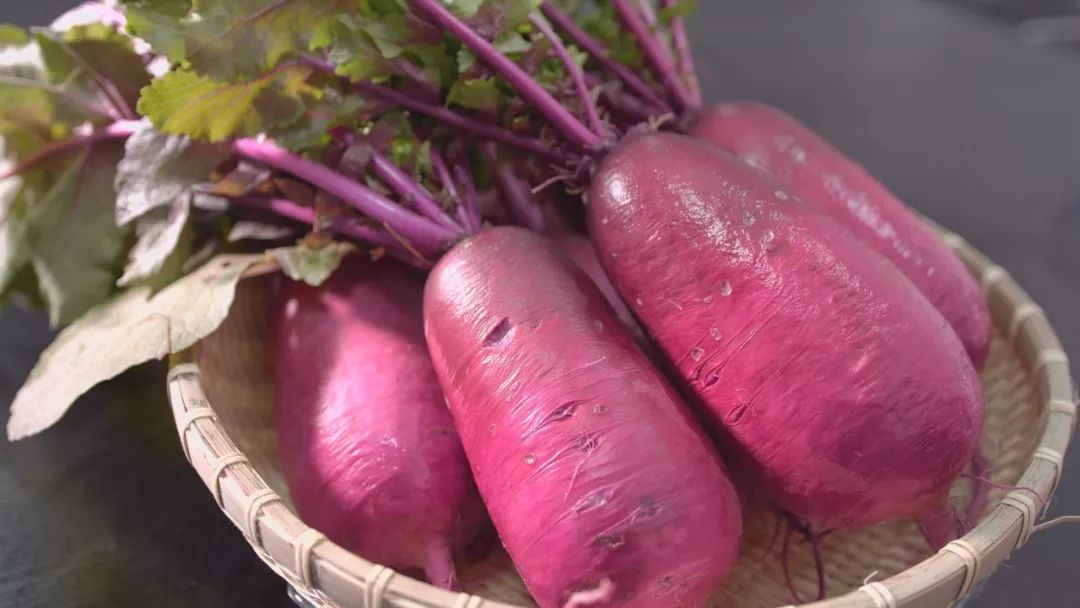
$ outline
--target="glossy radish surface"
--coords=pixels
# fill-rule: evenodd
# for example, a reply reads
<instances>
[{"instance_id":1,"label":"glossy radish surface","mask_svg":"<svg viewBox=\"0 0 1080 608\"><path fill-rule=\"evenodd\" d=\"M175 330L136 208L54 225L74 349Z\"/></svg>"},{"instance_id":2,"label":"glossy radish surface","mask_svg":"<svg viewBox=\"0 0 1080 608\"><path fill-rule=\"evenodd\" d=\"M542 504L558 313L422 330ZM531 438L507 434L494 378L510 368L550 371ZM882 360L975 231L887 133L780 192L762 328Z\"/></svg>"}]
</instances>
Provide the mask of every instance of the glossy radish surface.
<instances>
[{"instance_id":1,"label":"glossy radish surface","mask_svg":"<svg viewBox=\"0 0 1080 608\"><path fill-rule=\"evenodd\" d=\"M854 527L905 515L922 519L935 543L957 533L948 501L948 489L973 457L985 409L978 378L960 342L940 313L896 268L844 228L800 199L776 178L699 139L669 134L647 134L626 139L603 162L590 191L590 220L599 255L615 285L671 361L687 389L696 394L739 457L781 507L820 528Z\"/></svg>"},{"instance_id":2,"label":"glossy radish surface","mask_svg":"<svg viewBox=\"0 0 1080 608\"><path fill-rule=\"evenodd\" d=\"M431 583L452 588L457 584L451 554L472 539L483 519L483 510L424 342L421 311L423 276L388 261L376 263L349 261L319 288L283 279L273 305L273 351L276 421L284 471L300 518L339 544L372 561L401 569L423 569Z\"/></svg>"},{"instance_id":3,"label":"glossy radish surface","mask_svg":"<svg viewBox=\"0 0 1080 608\"><path fill-rule=\"evenodd\" d=\"M872 175L821 137L783 112L759 103L738 102L717 105L708 109L695 126L693 134L725 149L776 176L807 201L828 213L839 223L849 228L897 266L935 305L957 333L976 367L981 369L989 352L991 325L986 299L975 279L936 233Z\"/></svg>"},{"instance_id":4,"label":"glossy radish surface","mask_svg":"<svg viewBox=\"0 0 1080 608\"><path fill-rule=\"evenodd\" d=\"M740 505L722 464L682 401L634 343L595 285L544 237L518 228L493 228L461 242L441 260L429 278L425 298L425 318L428 343L480 491L503 542L536 601L544 608L599 606L701 606L735 560L741 529Z\"/></svg>"}]
</instances>

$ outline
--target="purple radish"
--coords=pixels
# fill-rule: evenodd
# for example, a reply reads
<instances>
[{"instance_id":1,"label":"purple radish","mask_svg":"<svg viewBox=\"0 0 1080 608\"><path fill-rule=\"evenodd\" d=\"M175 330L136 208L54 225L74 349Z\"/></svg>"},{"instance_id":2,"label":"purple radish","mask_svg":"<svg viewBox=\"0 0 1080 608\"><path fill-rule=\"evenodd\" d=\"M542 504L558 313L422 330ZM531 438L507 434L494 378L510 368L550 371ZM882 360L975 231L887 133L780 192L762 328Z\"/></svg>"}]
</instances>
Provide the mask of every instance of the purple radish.
<instances>
[{"instance_id":1,"label":"purple radish","mask_svg":"<svg viewBox=\"0 0 1080 608\"><path fill-rule=\"evenodd\" d=\"M697 395L739 459L782 508L820 529L855 527L907 515L922 521L932 543L939 545L960 533L947 492L975 453L985 410L979 379L958 338L942 315L895 267L844 228L800 199L776 178L697 138L655 133L626 138L603 162L590 189L590 220L597 249L609 276L678 372L680 380Z\"/></svg>"},{"instance_id":2,"label":"purple radish","mask_svg":"<svg viewBox=\"0 0 1080 608\"><path fill-rule=\"evenodd\" d=\"M273 355L276 423L285 474L300 518L338 544L370 560L397 569L422 569L431 583L451 589L457 588L452 554L473 539L485 516L424 342L422 319L423 276L387 260L376 263L349 260L320 288L284 279L273 305Z\"/></svg>"},{"instance_id":3,"label":"purple radish","mask_svg":"<svg viewBox=\"0 0 1080 608\"><path fill-rule=\"evenodd\" d=\"M717 455L683 403L630 337L596 286L546 238L521 228L494 228L468 238L445 255L429 278L425 295L425 325L429 347L477 483L500 536L534 598L542 608L701 606L735 561L741 530L740 503Z\"/></svg>"},{"instance_id":4,"label":"purple radish","mask_svg":"<svg viewBox=\"0 0 1080 608\"><path fill-rule=\"evenodd\" d=\"M862 167L787 114L763 104L740 102L714 106L706 111L691 133L729 151L776 176L806 201L819 207L839 223L849 228L897 266L939 310L956 332L976 367L981 370L989 353L991 325L987 302L976 280L935 232Z\"/></svg>"}]
</instances>

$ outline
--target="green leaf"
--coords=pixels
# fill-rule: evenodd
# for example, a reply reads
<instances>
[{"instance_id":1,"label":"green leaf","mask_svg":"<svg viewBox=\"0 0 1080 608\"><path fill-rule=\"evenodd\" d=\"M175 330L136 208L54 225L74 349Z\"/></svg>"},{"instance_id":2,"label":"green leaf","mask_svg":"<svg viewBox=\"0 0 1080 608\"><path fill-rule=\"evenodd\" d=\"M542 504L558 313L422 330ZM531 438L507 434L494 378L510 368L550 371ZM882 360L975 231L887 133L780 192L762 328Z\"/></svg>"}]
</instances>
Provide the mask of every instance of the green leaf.
<instances>
[{"instance_id":1,"label":"green leaf","mask_svg":"<svg viewBox=\"0 0 1080 608\"><path fill-rule=\"evenodd\" d=\"M322 36L326 22L341 14L353 14L360 10L364 0L200 0L194 4L195 11L180 20L144 2L129 7L129 20L132 31L175 62L184 62L197 72L222 81L250 78L277 65L282 59L308 49L314 36Z\"/></svg>"},{"instance_id":2,"label":"green leaf","mask_svg":"<svg viewBox=\"0 0 1080 608\"><path fill-rule=\"evenodd\" d=\"M0 182L0 293L5 292L16 275L29 259L29 253L25 237L25 200L20 197L23 190L23 177L12 177Z\"/></svg>"},{"instance_id":3,"label":"green leaf","mask_svg":"<svg viewBox=\"0 0 1080 608\"><path fill-rule=\"evenodd\" d=\"M355 249L350 243L333 242L314 249L303 243L293 247L279 248L268 251L279 264L283 272L293 280L302 281L310 285L317 287L327 280L338 267L345 255Z\"/></svg>"},{"instance_id":4,"label":"green leaf","mask_svg":"<svg viewBox=\"0 0 1080 608\"><path fill-rule=\"evenodd\" d=\"M498 0L497 2L500 6L503 13L502 27L506 29L517 28L528 22L530 14L539 9L542 3L541 0Z\"/></svg>"},{"instance_id":5,"label":"green leaf","mask_svg":"<svg viewBox=\"0 0 1080 608\"><path fill-rule=\"evenodd\" d=\"M532 47L532 43L519 33L511 31L512 32L504 32L495 39L493 45L500 51L505 54L523 53Z\"/></svg>"},{"instance_id":6,"label":"green leaf","mask_svg":"<svg viewBox=\"0 0 1080 608\"><path fill-rule=\"evenodd\" d=\"M362 19L342 14L329 26L330 36L333 42L329 48L329 57L339 75L355 80L381 82L396 74L397 69L391 60L397 57L401 52L388 57L383 48L393 51L400 45L384 39L381 43L371 34L372 24L366 22Z\"/></svg>"},{"instance_id":7,"label":"green leaf","mask_svg":"<svg viewBox=\"0 0 1080 608\"><path fill-rule=\"evenodd\" d=\"M475 65L476 59L475 53L467 47L462 46L458 51L456 57L457 66L460 73L464 73L466 72Z\"/></svg>"},{"instance_id":8,"label":"green leaf","mask_svg":"<svg viewBox=\"0 0 1080 608\"><path fill-rule=\"evenodd\" d=\"M82 94L90 98L100 97L109 99L118 110L128 111L133 108L138 98L140 90L151 81L143 59L135 51L129 38L105 25L76 26L61 34L39 29L34 34L52 82L62 82L77 83Z\"/></svg>"},{"instance_id":9,"label":"green leaf","mask_svg":"<svg viewBox=\"0 0 1080 608\"><path fill-rule=\"evenodd\" d=\"M329 131L337 126L354 123L369 102L360 96L353 94L344 94L332 88L324 89L320 101L307 104L299 118L290 124L271 129L267 132L280 144L293 151L305 151L325 145L329 138Z\"/></svg>"},{"instance_id":10,"label":"green leaf","mask_svg":"<svg viewBox=\"0 0 1080 608\"><path fill-rule=\"evenodd\" d=\"M88 74L67 69L52 73L45 59L45 51L34 38L25 45L0 48L0 123L12 123L24 129L32 130L43 136L60 136L76 125L89 121L100 123L112 119L96 88L90 86Z\"/></svg>"},{"instance_id":11,"label":"green leaf","mask_svg":"<svg viewBox=\"0 0 1080 608\"><path fill-rule=\"evenodd\" d=\"M431 153L431 140L425 140L418 149L416 159L417 171L419 175L434 175Z\"/></svg>"},{"instance_id":12,"label":"green leaf","mask_svg":"<svg viewBox=\"0 0 1080 608\"><path fill-rule=\"evenodd\" d=\"M408 45L410 33L403 15L394 14L385 16L382 20L373 22L361 22L362 27L384 58L389 59L394 59L400 56Z\"/></svg>"},{"instance_id":13,"label":"green leaf","mask_svg":"<svg viewBox=\"0 0 1080 608\"><path fill-rule=\"evenodd\" d=\"M113 181L121 152L118 146L99 145L75 162L70 163L43 198L34 204L27 232L31 260L54 327L68 324L110 296L113 291L126 241L128 230L117 226L114 221L114 200Z\"/></svg>"},{"instance_id":14,"label":"green leaf","mask_svg":"<svg viewBox=\"0 0 1080 608\"><path fill-rule=\"evenodd\" d=\"M492 112L498 110L500 93L494 78L466 80L455 84L451 89L448 95L448 102L458 104L467 108Z\"/></svg>"},{"instance_id":15,"label":"green leaf","mask_svg":"<svg viewBox=\"0 0 1080 608\"><path fill-rule=\"evenodd\" d=\"M675 17L684 17L689 15L696 11L697 5L697 0L678 0L674 4L665 7L660 11L659 16L660 21L665 25L670 24Z\"/></svg>"},{"instance_id":16,"label":"green leaf","mask_svg":"<svg viewBox=\"0 0 1080 608\"><path fill-rule=\"evenodd\" d=\"M27 264L9 281L6 288L0 291L0 312L12 301L18 302L25 307L44 308L44 303L40 297L40 290L32 268Z\"/></svg>"},{"instance_id":17,"label":"green leaf","mask_svg":"<svg viewBox=\"0 0 1080 608\"><path fill-rule=\"evenodd\" d=\"M30 173L12 176L0 181L0 293L6 291L11 281L29 262L31 249L27 237L27 231L32 220L31 213L36 202L42 199L49 186L57 178L47 165L40 170ZM3 149L3 156L11 160L0 160L0 165L6 171L17 159L29 157L46 143L39 135L15 125L0 125L0 145Z\"/></svg>"},{"instance_id":18,"label":"green leaf","mask_svg":"<svg viewBox=\"0 0 1080 608\"><path fill-rule=\"evenodd\" d=\"M252 136L279 126L292 124L302 116L306 100L316 94L296 81L310 74L306 69L297 67L264 75L252 80L233 83L220 83L186 70L173 71L156 80L143 90L137 110L162 131L217 143L233 136Z\"/></svg>"},{"instance_id":19,"label":"green leaf","mask_svg":"<svg viewBox=\"0 0 1080 608\"><path fill-rule=\"evenodd\" d=\"M167 8L153 5L159 3L143 2L129 4L126 9L126 16L130 33L145 40L157 54L164 56L174 63L183 63L186 51L185 27L180 19L189 12L190 6L175 8L183 11L178 14L172 14Z\"/></svg>"},{"instance_id":20,"label":"green leaf","mask_svg":"<svg viewBox=\"0 0 1080 608\"><path fill-rule=\"evenodd\" d=\"M454 2L448 3L451 10L460 17L470 18L475 16L487 0L455 0Z\"/></svg>"},{"instance_id":21,"label":"green leaf","mask_svg":"<svg viewBox=\"0 0 1080 608\"><path fill-rule=\"evenodd\" d=\"M0 25L0 48L12 46L22 46L30 42L30 34L18 26L4 23Z\"/></svg>"},{"instance_id":22,"label":"green leaf","mask_svg":"<svg viewBox=\"0 0 1080 608\"><path fill-rule=\"evenodd\" d=\"M186 207L195 186L209 181L210 172L230 155L229 149L223 147L194 141L185 136L165 134L147 126L130 137L125 144L125 155L118 165L116 180L116 221L121 226L154 209L171 207L182 201Z\"/></svg>"},{"instance_id":23,"label":"green leaf","mask_svg":"<svg viewBox=\"0 0 1080 608\"><path fill-rule=\"evenodd\" d=\"M469 14L460 8L454 11L469 20L471 24L477 31L494 33L499 32L509 32L519 30L525 31L532 28L528 22L530 14L539 9L541 0L486 0L480 1L470 0L464 4ZM455 0L454 5L460 4L461 0Z\"/></svg>"},{"instance_id":24,"label":"green leaf","mask_svg":"<svg viewBox=\"0 0 1080 608\"><path fill-rule=\"evenodd\" d=\"M136 241L128 255L128 262L121 277L117 282L118 286L125 287L150 279L158 275L177 251L188 223L191 205L188 197L177 197L169 206L155 209L139 217L135 223Z\"/></svg>"},{"instance_id":25,"label":"green leaf","mask_svg":"<svg viewBox=\"0 0 1080 608\"><path fill-rule=\"evenodd\" d=\"M179 18L188 14L192 8L192 0L120 0L128 12L138 7L152 10L159 14L175 18Z\"/></svg>"},{"instance_id":26,"label":"green leaf","mask_svg":"<svg viewBox=\"0 0 1080 608\"><path fill-rule=\"evenodd\" d=\"M412 44L405 53L423 72L426 81L441 89L447 89L458 78L459 52L452 52L448 45L442 44L433 45L429 44Z\"/></svg>"},{"instance_id":27,"label":"green leaf","mask_svg":"<svg viewBox=\"0 0 1080 608\"><path fill-rule=\"evenodd\" d=\"M113 378L131 367L186 349L218 328L226 317L235 295L236 285L247 269L265 258L261 255L226 255L215 258L190 274L176 281L155 295L149 286L126 291L92 310L61 333L42 355L25 384L16 395L7 428L8 438L13 441L41 432L58 421L78 397L100 382Z\"/></svg>"},{"instance_id":28,"label":"green leaf","mask_svg":"<svg viewBox=\"0 0 1080 608\"><path fill-rule=\"evenodd\" d=\"M0 120L45 134L51 129L54 115L53 108L56 90L47 79L41 54L36 45L25 45L18 47L9 47L0 52Z\"/></svg>"},{"instance_id":29,"label":"green leaf","mask_svg":"<svg viewBox=\"0 0 1080 608\"><path fill-rule=\"evenodd\" d=\"M601 41L609 50L612 57L622 63L634 68L642 68L644 64L643 57L634 36L623 27L611 3L607 2L595 3L594 10L588 13L581 19L579 24L589 33Z\"/></svg>"}]
</instances>

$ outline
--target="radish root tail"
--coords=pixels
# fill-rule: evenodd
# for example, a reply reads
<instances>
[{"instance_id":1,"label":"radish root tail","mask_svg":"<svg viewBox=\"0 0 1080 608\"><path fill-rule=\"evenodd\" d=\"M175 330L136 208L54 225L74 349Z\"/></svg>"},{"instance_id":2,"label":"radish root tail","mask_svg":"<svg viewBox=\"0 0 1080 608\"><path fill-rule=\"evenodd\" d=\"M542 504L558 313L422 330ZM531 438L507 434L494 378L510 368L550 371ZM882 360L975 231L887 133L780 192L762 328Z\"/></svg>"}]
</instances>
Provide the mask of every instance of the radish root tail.
<instances>
[{"instance_id":1,"label":"radish root tail","mask_svg":"<svg viewBox=\"0 0 1080 608\"><path fill-rule=\"evenodd\" d=\"M587 608L598 605L605 604L611 600L614 595L616 585L608 578L603 578L595 587L583 590L573 593L562 608Z\"/></svg>"},{"instance_id":2,"label":"radish root tail","mask_svg":"<svg viewBox=\"0 0 1080 608\"><path fill-rule=\"evenodd\" d=\"M820 543L825 534L814 535L808 524L800 521L791 514L786 514L786 529L781 554L781 562L785 583L792 597L796 604L808 603L799 594L796 588L790 572L790 560L789 556L792 532L798 531L803 537L804 541L810 543L814 561L817 579L817 594L816 601L824 600L827 596L827 583L823 556Z\"/></svg>"},{"instance_id":3,"label":"radish root tail","mask_svg":"<svg viewBox=\"0 0 1080 608\"><path fill-rule=\"evenodd\" d=\"M972 496L965 513L964 520L964 528L965 532L974 527L978 521L978 519L985 509L988 501L990 485L985 478L989 469L987 458L980 447L974 456L971 463L971 478L974 483Z\"/></svg>"},{"instance_id":4,"label":"radish root tail","mask_svg":"<svg viewBox=\"0 0 1080 608\"><path fill-rule=\"evenodd\" d=\"M461 591L457 578L456 571L451 552L445 544L436 543L428 546L424 570L428 581L433 585L453 591Z\"/></svg>"}]
</instances>

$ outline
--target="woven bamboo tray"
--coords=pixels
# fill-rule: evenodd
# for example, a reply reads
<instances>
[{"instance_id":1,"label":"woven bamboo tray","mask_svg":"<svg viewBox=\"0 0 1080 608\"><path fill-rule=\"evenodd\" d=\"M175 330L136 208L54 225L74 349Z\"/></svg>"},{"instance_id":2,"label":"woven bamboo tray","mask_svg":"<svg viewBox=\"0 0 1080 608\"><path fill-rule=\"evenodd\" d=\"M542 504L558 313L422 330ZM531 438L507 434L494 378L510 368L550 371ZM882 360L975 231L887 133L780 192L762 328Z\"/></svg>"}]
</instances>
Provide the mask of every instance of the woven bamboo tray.
<instances>
[{"instance_id":1,"label":"woven bamboo tray","mask_svg":"<svg viewBox=\"0 0 1080 608\"><path fill-rule=\"evenodd\" d=\"M990 508L974 531L931 555L913 522L899 521L826 536L822 547L831 599L809 605L818 608L944 608L967 596L994 568L1025 543L1059 479L1062 460L1077 417L1076 398L1065 353L1042 311L1000 266L996 266L955 234L944 233L944 238L980 280L988 298L996 329L990 360L982 375L989 408L981 446L991 460L990 479L1003 486L1023 489L992 491ZM480 562L458 564L466 594L438 589L351 554L301 522L292 511L276 453L264 326L265 280L245 279L226 324L195 349L194 362L175 365L168 376L168 390L184 453L228 517L238 526L259 556L314 606L436 608L511 608L534 605L504 553L497 553ZM765 510L748 514L739 563L715 597L714 605L736 608L773 608L792 604L780 566L780 542L775 542L776 514ZM804 542L791 545L790 572L801 597L813 597L818 583L811 551ZM954 502L964 502L971 482L959 481L953 491Z\"/></svg>"}]
</instances>

